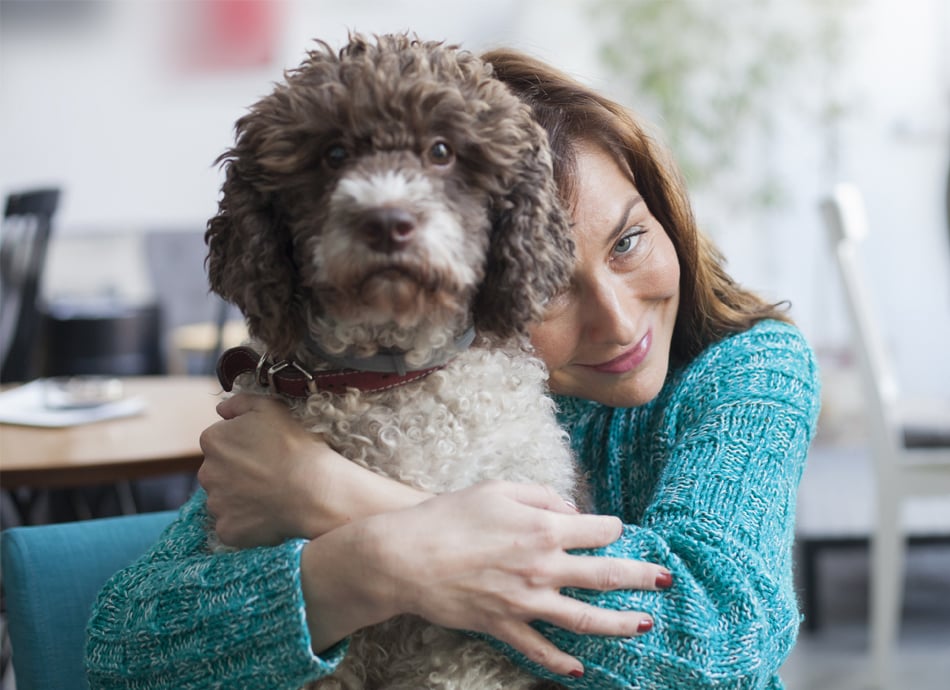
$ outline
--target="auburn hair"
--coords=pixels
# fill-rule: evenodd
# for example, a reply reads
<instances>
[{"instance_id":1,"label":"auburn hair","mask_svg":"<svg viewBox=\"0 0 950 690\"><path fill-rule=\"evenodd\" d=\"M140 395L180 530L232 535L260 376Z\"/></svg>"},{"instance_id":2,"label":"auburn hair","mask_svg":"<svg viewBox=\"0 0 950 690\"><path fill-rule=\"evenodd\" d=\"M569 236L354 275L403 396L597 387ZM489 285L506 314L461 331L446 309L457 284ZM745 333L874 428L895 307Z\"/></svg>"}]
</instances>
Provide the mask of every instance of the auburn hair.
<instances>
[{"instance_id":1,"label":"auburn hair","mask_svg":"<svg viewBox=\"0 0 950 690\"><path fill-rule=\"evenodd\" d=\"M647 207L667 232L675 248L680 266L680 302L671 347L671 360L681 362L690 361L709 345L732 333L742 332L763 319L791 320L784 313L788 303L768 303L754 293L738 285L725 271L723 254L697 226L682 176L668 151L648 133L648 126L632 112L536 58L510 49L495 49L482 54L482 59L491 65L495 77L506 84L533 112L535 118L547 132L553 156L555 176L563 203L572 208L576 199L576 149L579 141L599 145L615 158L622 169L628 170Z\"/></svg>"}]
</instances>

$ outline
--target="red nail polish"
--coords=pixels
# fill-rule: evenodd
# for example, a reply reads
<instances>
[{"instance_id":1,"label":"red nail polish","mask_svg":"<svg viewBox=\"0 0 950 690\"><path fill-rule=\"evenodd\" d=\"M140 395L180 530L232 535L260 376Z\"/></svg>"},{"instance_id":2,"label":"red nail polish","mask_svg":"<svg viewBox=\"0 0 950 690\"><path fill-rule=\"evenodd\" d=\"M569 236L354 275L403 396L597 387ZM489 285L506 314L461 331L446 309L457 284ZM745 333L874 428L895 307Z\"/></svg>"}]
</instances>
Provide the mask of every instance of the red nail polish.
<instances>
[{"instance_id":1,"label":"red nail polish","mask_svg":"<svg viewBox=\"0 0 950 690\"><path fill-rule=\"evenodd\" d=\"M583 677L584 673L584 671L579 669L575 669L570 671L569 671L568 675L574 678L579 678Z\"/></svg>"},{"instance_id":2,"label":"red nail polish","mask_svg":"<svg viewBox=\"0 0 950 690\"><path fill-rule=\"evenodd\" d=\"M673 582L673 575L668 571L664 571L657 575L655 582L655 586L659 589L667 589L671 587Z\"/></svg>"},{"instance_id":3,"label":"red nail polish","mask_svg":"<svg viewBox=\"0 0 950 690\"><path fill-rule=\"evenodd\" d=\"M645 633L650 631L653 627L653 621L649 619L643 619L639 624L637 630L638 633Z\"/></svg>"}]
</instances>

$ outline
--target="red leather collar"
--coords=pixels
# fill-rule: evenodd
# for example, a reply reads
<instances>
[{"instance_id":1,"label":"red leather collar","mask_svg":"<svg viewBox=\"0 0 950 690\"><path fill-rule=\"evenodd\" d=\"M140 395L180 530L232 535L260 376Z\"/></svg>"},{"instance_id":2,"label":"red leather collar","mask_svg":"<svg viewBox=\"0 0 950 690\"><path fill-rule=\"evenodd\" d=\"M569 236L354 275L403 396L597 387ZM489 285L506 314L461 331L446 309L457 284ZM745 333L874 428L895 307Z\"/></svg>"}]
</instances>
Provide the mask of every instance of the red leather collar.
<instances>
[{"instance_id":1,"label":"red leather collar","mask_svg":"<svg viewBox=\"0 0 950 690\"><path fill-rule=\"evenodd\" d=\"M369 372L350 369L322 370L308 371L291 361L274 362L245 345L228 349L220 357L216 368L218 379L225 391L231 391L235 380L241 374L253 372L259 384L281 395L294 398L305 398L314 393L322 391L343 395L350 387L365 392L383 391L421 379L444 365L409 372L405 374Z\"/></svg>"}]
</instances>

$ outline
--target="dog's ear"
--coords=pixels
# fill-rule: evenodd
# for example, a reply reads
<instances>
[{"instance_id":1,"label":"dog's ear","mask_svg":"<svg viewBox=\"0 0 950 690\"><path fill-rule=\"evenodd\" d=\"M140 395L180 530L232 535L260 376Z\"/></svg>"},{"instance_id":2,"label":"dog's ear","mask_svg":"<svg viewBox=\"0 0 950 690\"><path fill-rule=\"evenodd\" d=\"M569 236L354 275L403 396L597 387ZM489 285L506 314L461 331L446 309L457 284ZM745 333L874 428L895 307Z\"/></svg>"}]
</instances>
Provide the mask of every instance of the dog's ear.
<instances>
[{"instance_id":1,"label":"dog's ear","mask_svg":"<svg viewBox=\"0 0 950 690\"><path fill-rule=\"evenodd\" d=\"M301 341L304 320L294 306L297 293L297 272L294 268L292 237L273 201L250 182L248 172L242 171L240 154L233 150L224 156L226 174L217 214L208 221L205 239L208 246L207 267L211 289L225 299L237 305L246 317L250 334L266 345L273 358L286 358L291 356L294 344Z\"/></svg>"},{"instance_id":2,"label":"dog's ear","mask_svg":"<svg viewBox=\"0 0 950 690\"><path fill-rule=\"evenodd\" d=\"M219 158L226 172L217 214L208 222L205 238L209 248L207 267L212 290L238 306L247 318L249 334L263 342L273 358L289 358L305 338L311 301L304 297L295 257L294 234L285 209L298 208L301 193L313 195L312 181L304 173L315 168L314 123L328 118L336 106L339 59L329 45L319 40L300 66L286 73L284 82L256 103L235 124L235 144Z\"/></svg>"},{"instance_id":3,"label":"dog's ear","mask_svg":"<svg viewBox=\"0 0 950 690\"><path fill-rule=\"evenodd\" d=\"M522 125L530 137L514 163L513 176L506 188L507 193L495 202L495 216L487 259L485 280L475 298L473 311L476 328L481 332L490 332L503 338L526 333L529 325L540 320L549 299L569 285L573 264L573 244L568 216L561 204L553 175L550 153L545 132L532 119Z\"/></svg>"}]
</instances>

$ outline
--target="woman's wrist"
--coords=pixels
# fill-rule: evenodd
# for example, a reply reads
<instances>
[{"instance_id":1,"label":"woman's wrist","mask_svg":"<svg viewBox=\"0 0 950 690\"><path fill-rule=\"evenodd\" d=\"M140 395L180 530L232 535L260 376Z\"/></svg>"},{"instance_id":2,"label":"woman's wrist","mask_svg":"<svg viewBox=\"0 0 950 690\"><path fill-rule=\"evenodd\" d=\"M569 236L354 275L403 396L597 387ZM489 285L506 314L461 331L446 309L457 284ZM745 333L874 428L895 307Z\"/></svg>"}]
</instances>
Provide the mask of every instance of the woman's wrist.
<instances>
[{"instance_id":1,"label":"woman's wrist","mask_svg":"<svg viewBox=\"0 0 950 690\"><path fill-rule=\"evenodd\" d=\"M363 520L330 532L307 543L301 554L301 587L306 609L306 618L314 653L319 654L364 627L381 622L398 614L388 575L382 561L384 550L378 547L379 533L372 527L374 520Z\"/></svg>"},{"instance_id":2,"label":"woman's wrist","mask_svg":"<svg viewBox=\"0 0 950 690\"><path fill-rule=\"evenodd\" d=\"M307 480L309 487L305 493L310 499L312 506L298 506L293 509L293 514L300 516L307 521L303 536L313 539L340 527L370 517L411 507L431 498L430 494L374 472L339 456L326 445L321 444L318 453L330 453L334 457L320 458L331 471L313 473Z\"/></svg>"}]
</instances>

